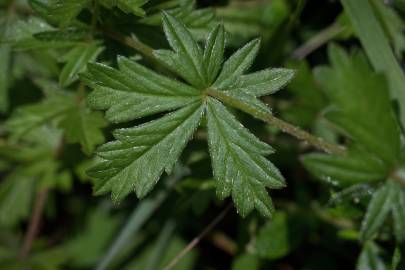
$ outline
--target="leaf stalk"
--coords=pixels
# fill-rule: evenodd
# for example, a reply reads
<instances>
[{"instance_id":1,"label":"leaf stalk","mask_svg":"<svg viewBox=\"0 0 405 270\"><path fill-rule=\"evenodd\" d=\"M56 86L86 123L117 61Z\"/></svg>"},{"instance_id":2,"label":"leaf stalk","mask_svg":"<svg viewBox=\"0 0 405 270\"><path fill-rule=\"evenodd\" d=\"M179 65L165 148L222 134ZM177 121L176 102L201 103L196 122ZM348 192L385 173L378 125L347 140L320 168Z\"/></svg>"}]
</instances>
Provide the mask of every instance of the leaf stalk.
<instances>
[{"instance_id":1,"label":"leaf stalk","mask_svg":"<svg viewBox=\"0 0 405 270\"><path fill-rule=\"evenodd\" d=\"M260 111L251 106L240 101L223 93L223 92L212 89L208 89L207 92L209 95L221 101L226 104L230 105L253 116L254 117L278 128L284 132L289 134L296 138L305 142L329 154L344 155L346 152L345 148L341 146L327 142L321 138L317 137L302 129L274 116L274 115Z\"/></svg>"},{"instance_id":2,"label":"leaf stalk","mask_svg":"<svg viewBox=\"0 0 405 270\"><path fill-rule=\"evenodd\" d=\"M212 89L207 89L205 93L225 103L241 110L260 120L277 127L284 132L289 134L296 138L305 142L313 146L318 149L330 154L343 155L346 153L346 149L342 146L341 146L327 142L322 139L315 136L300 128L282 120L270 114L259 111L252 107L226 95L219 91ZM105 31L105 34L114 39L134 49L155 62L162 64L153 54L154 49L134 38L125 36L115 32Z\"/></svg>"}]
</instances>

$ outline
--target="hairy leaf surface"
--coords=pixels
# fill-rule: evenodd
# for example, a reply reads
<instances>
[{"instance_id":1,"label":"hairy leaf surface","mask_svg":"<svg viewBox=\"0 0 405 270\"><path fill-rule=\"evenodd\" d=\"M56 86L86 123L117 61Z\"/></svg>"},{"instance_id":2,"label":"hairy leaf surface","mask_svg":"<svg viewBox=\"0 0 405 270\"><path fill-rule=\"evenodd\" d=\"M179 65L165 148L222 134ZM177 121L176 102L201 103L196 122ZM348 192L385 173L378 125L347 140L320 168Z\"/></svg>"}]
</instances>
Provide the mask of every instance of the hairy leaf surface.
<instances>
[{"instance_id":1,"label":"hairy leaf surface","mask_svg":"<svg viewBox=\"0 0 405 270\"><path fill-rule=\"evenodd\" d=\"M164 171L170 173L179 156L199 124L203 111L203 107L199 104L194 103L158 119L133 128L115 130L114 135L117 140L104 145L98 149L97 153L102 160L88 172L90 176L96 178L95 188L96 194L102 194L112 190L112 197L114 201L121 201L131 190L135 190L138 197L142 198L150 191L157 182Z\"/></svg>"},{"instance_id":2,"label":"hairy leaf surface","mask_svg":"<svg viewBox=\"0 0 405 270\"><path fill-rule=\"evenodd\" d=\"M171 69L192 85L198 88L206 87L206 80L205 69L203 65L203 54L201 49L191 34L187 29L184 24L168 13L163 13L163 24L167 40L174 51L174 52L165 50L163 51L155 51L155 56L166 64Z\"/></svg>"},{"instance_id":3,"label":"hairy leaf surface","mask_svg":"<svg viewBox=\"0 0 405 270\"><path fill-rule=\"evenodd\" d=\"M208 140L214 175L216 179L217 193L220 198L224 198L231 195L238 211L244 217L255 208L264 216L271 216L273 210L273 206L270 198L267 193L266 188L280 188L285 186L284 179L271 162L263 157L273 152L271 147L261 142L238 122L233 115L229 113L221 103L211 98L208 101L207 115L208 121Z\"/></svg>"},{"instance_id":4,"label":"hairy leaf surface","mask_svg":"<svg viewBox=\"0 0 405 270\"><path fill-rule=\"evenodd\" d=\"M135 119L153 114L178 108L197 100L200 93L194 88L178 81L165 77L154 72L131 60L122 57L118 59L120 71L101 64L93 64L89 65L89 73L92 78L91 84L95 90L88 96L87 101L91 108L107 110L106 117L109 121L117 123Z\"/></svg>"},{"instance_id":5,"label":"hairy leaf surface","mask_svg":"<svg viewBox=\"0 0 405 270\"><path fill-rule=\"evenodd\" d=\"M117 130L114 134L116 141L105 144L96 152L99 158L88 174L95 179L95 193L101 194L111 191L114 202L122 200L133 189L139 198L144 197L154 186L164 171L169 172L199 124L202 115L206 113L208 121L208 140L218 197L223 199L231 195L238 211L244 217L256 208L263 216L270 217L274 208L266 188L281 188L286 185L279 171L265 156L273 152L270 146L260 141L239 123L233 115L218 101L208 95L211 90L252 107L260 112L271 113L270 109L257 97L275 92L289 81L294 73L289 69L270 69L251 74L243 75L253 62L259 47L259 40L254 40L236 52L224 63L225 33L222 25L214 27L209 35L203 52L188 29L179 20L168 13L163 13L164 30L172 50L156 50L153 55L187 83L181 82L154 72L129 59L121 57L118 60L118 70L101 64L89 64L88 72L83 78L95 90L87 97L88 104L94 109L107 110L106 116L109 121L118 123L169 111L173 111L162 117L132 128Z\"/></svg>"}]
</instances>

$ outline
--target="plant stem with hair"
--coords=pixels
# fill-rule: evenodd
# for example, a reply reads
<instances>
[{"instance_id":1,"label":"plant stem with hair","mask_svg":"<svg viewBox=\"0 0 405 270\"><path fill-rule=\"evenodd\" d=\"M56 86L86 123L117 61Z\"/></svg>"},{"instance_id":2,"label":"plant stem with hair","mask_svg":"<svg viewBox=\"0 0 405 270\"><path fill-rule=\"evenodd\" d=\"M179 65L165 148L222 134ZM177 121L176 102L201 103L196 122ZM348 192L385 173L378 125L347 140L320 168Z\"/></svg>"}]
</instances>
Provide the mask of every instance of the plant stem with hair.
<instances>
[{"instance_id":1,"label":"plant stem with hair","mask_svg":"<svg viewBox=\"0 0 405 270\"><path fill-rule=\"evenodd\" d=\"M298 127L293 125L278 118L271 114L259 111L220 92L212 89L208 89L207 94L218 99L224 103L239 109L267 123L275 126L284 132L289 134L300 140L304 141L318 149L331 154L344 155L346 151L344 147L324 141L322 138L319 138ZM106 34L112 38L136 50L155 62L159 62L155 57L153 53L154 49L143 43L137 39L120 35L122 34L107 31Z\"/></svg>"},{"instance_id":2,"label":"plant stem with hair","mask_svg":"<svg viewBox=\"0 0 405 270\"><path fill-rule=\"evenodd\" d=\"M23 260L27 258L31 250L34 241L40 229L41 224L41 220L45 206L49 191L47 188L42 190L38 191L36 197L33 210L28 227L24 240L19 256L20 259Z\"/></svg>"}]
</instances>

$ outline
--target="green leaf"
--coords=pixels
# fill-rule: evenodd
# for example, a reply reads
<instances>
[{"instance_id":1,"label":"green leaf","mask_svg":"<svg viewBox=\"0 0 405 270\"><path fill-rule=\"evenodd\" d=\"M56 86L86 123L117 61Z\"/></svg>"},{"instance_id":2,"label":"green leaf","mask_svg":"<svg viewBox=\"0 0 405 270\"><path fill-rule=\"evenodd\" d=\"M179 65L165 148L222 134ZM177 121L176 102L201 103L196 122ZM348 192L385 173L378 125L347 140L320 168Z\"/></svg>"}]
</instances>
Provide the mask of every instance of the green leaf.
<instances>
[{"instance_id":1,"label":"green leaf","mask_svg":"<svg viewBox=\"0 0 405 270\"><path fill-rule=\"evenodd\" d=\"M246 253L238 256L233 260L232 265L232 270L244 270L248 269L253 270L258 270L260 266L260 259L256 256L252 254Z\"/></svg>"},{"instance_id":2,"label":"green leaf","mask_svg":"<svg viewBox=\"0 0 405 270\"><path fill-rule=\"evenodd\" d=\"M234 85L232 91L244 92L253 96L259 97L275 93L277 91L289 83L294 76L294 71L290 69L278 68L274 68L270 69L267 69L241 76L236 85Z\"/></svg>"},{"instance_id":3,"label":"green leaf","mask_svg":"<svg viewBox=\"0 0 405 270\"><path fill-rule=\"evenodd\" d=\"M56 40L51 42L37 39L33 35L43 32L53 31L55 29L44 21L36 17L30 17L25 20L19 20L13 21L5 35L1 37L0 41L3 42L10 43L15 50L22 50L45 49L62 48L69 47L75 44L75 42L69 41L64 41Z\"/></svg>"},{"instance_id":4,"label":"green leaf","mask_svg":"<svg viewBox=\"0 0 405 270\"><path fill-rule=\"evenodd\" d=\"M273 206L270 198L265 188L280 188L285 186L284 180L280 173L269 160L263 156L274 152L271 147L261 142L255 137L238 122L233 115L229 113L221 103L211 98L207 99L208 138L209 148L212 161L212 165L216 181L217 195L223 199L231 195L235 203L237 210L242 216L247 216L255 207L263 216L270 217L273 211Z\"/></svg>"},{"instance_id":5,"label":"green leaf","mask_svg":"<svg viewBox=\"0 0 405 270\"><path fill-rule=\"evenodd\" d=\"M10 131L10 138L15 141L20 139L34 129L39 127L44 124L46 124L53 119L60 116L74 105L74 100L72 95L63 92L59 92L52 95L41 102L30 105L20 106L5 123L6 130Z\"/></svg>"},{"instance_id":6,"label":"green leaf","mask_svg":"<svg viewBox=\"0 0 405 270\"><path fill-rule=\"evenodd\" d=\"M198 88L203 88L207 86L205 70L203 63L203 54L199 46L183 23L167 13L163 13L163 25L167 40L174 51L160 50L155 51L154 55L168 66L172 71L176 73L192 85Z\"/></svg>"},{"instance_id":7,"label":"green leaf","mask_svg":"<svg viewBox=\"0 0 405 270\"><path fill-rule=\"evenodd\" d=\"M58 18L54 18L52 13L51 11L51 7L49 6L50 2L49 0L45 1L41 0L28 0L29 5L36 15L49 22L54 25L57 24L58 24L58 20L54 20Z\"/></svg>"},{"instance_id":8,"label":"green leaf","mask_svg":"<svg viewBox=\"0 0 405 270\"><path fill-rule=\"evenodd\" d=\"M33 254L26 264L22 267L26 267L27 264L30 269L37 270L57 270L63 268L63 267L69 259L66 252L62 249L58 247L42 250L37 253ZM21 269L20 267L16 269Z\"/></svg>"},{"instance_id":9,"label":"green leaf","mask_svg":"<svg viewBox=\"0 0 405 270\"><path fill-rule=\"evenodd\" d=\"M346 156L339 156L317 153L313 153L305 155L301 159L306 168L314 175L323 180L341 185L348 185L365 182L380 181L385 177L388 171L384 164L378 159L368 154L367 152L360 148L350 147Z\"/></svg>"},{"instance_id":10,"label":"green leaf","mask_svg":"<svg viewBox=\"0 0 405 270\"><path fill-rule=\"evenodd\" d=\"M78 77L78 73L85 71L87 64L96 60L97 56L103 51L103 47L101 47L96 43L92 43L90 44L86 44L82 46L77 46L70 50L67 54L62 57L61 61L66 63L60 74L59 82L62 86L66 87L73 83Z\"/></svg>"},{"instance_id":11,"label":"green leaf","mask_svg":"<svg viewBox=\"0 0 405 270\"><path fill-rule=\"evenodd\" d=\"M277 212L274 216L271 221L269 221L260 229L258 233L257 238L255 245L255 251L259 256L273 260L278 259L283 257L289 253L291 249L289 237L287 215L282 212Z\"/></svg>"},{"instance_id":12,"label":"green leaf","mask_svg":"<svg viewBox=\"0 0 405 270\"><path fill-rule=\"evenodd\" d=\"M391 209L396 196L395 197L396 192L395 187L390 181L384 185L379 188L373 195L371 200L368 206L367 211L362 223L361 232L361 239L364 241L371 239L383 224Z\"/></svg>"},{"instance_id":13,"label":"green leaf","mask_svg":"<svg viewBox=\"0 0 405 270\"><path fill-rule=\"evenodd\" d=\"M391 8L383 2L376 0L369 1L370 2L378 19L379 19L381 25L387 37L394 48L396 54L399 58L405 49L405 38L404 33L405 27L403 19L396 13L395 9Z\"/></svg>"},{"instance_id":14,"label":"green leaf","mask_svg":"<svg viewBox=\"0 0 405 270\"><path fill-rule=\"evenodd\" d=\"M5 177L0 186L0 224L7 226L14 226L19 222L26 219L30 212L30 208L32 195L32 191L34 190L35 179L20 172L23 169L19 167L20 171L17 170L9 175Z\"/></svg>"},{"instance_id":15,"label":"green leaf","mask_svg":"<svg viewBox=\"0 0 405 270\"><path fill-rule=\"evenodd\" d=\"M50 17L55 21L59 22L60 25L65 26L70 24L79 14L90 2L90 0L71 0L67 1L63 0L51 0L49 4L50 10Z\"/></svg>"},{"instance_id":16,"label":"green leaf","mask_svg":"<svg viewBox=\"0 0 405 270\"><path fill-rule=\"evenodd\" d=\"M369 152L378 157L385 162L387 167L389 167L396 163L399 153L399 128L392 108L388 93L388 88L383 77L374 73L369 67L362 54L355 54L350 56L342 49L333 45L329 47L329 56L332 67L323 67L316 70L316 77L332 103L331 110L327 113L327 117L345 131L355 142L364 146Z\"/></svg>"},{"instance_id":17,"label":"green leaf","mask_svg":"<svg viewBox=\"0 0 405 270\"><path fill-rule=\"evenodd\" d=\"M244 92L240 91L235 91L232 89L230 90L222 91L221 90L219 94L225 98L228 98L233 99L248 105L252 108L254 108L256 112L258 111L262 113L271 114L271 112L270 108L259 99L254 96Z\"/></svg>"},{"instance_id":18,"label":"green leaf","mask_svg":"<svg viewBox=\"0 0 405 270\"><path fill-rule=\"evenodd\" d=\"M312 70L307 61L298 61L296 62L290 62L287 66L292 69L296 70L294 79L288 85L287 89L290 93L291 99L288 100L292 103L286 108L282 112L283 119L302 127L314 127L314 119L320 118L321 111L326 107L327 103L324 94L321 89L319 84L315 80Z\"/></svg>"},{"instance_id":19,"label":"green leaf","mask_svg":"<svg viewBox=\"0 0 405 270\"><path fill-rule=\"evenodd\" d=\"M157 3L153 6L154 2L150 2L150 5L148 9L148 13L146 17L139 20L140 23L153 26L160 26L162 21L163 14L162 10L164 9L171 15L186 25L187 27L198 40L205 39L206 35L212 26L215 25L215 12L213 8L197 8L196 1L194 0L177 0L173 1L166 1L163 3Z\"/></svg>"},{"instance_id":20,"label":"green leaf","mask_svg":"<svg viewBox=\"0 0 405 270\"><path fill-rule=\"evenodd\" d=\"M146 4L150 0L100 0L100 3L104 6L108 8L118 7L121 10L126 13L131 13L137 16L141 17L145 16L145 12L142 8L142 6Z\"/></svg>"},{"instance_id":21,"label":"green leaf","mask_svg":"<svg viewBox=\"0 0 405 270\"><path fill-rule=\"evenodd\" d=\"M153 195L143 200L137 204L120 231L105 253L99 261L96 268L97 270L106 269L119 257L124 253L128 246L132 243L134 239L141 237L143 233L142 228L160 207L166 199L172 190L171 189L176 183L188 173L188 169L180 164L174 167L173 174L166 178L166 187Z\"/></svg>"},{"instance_id":22,"label":"green leaf","mask_svg":"<svg viewBox=\"0 0 405 270\"><path fill-rule=\"evenodd\" d=\"M396 189L397 191L396 197L393 201L392 209L394 224L394 232L396 237L398 241L404 241L405 239L405 192L401 187L397 185Z\"/></svg>"},{"instance_id":23,"label":"green leaf","mask_svg":"<svg viewBox=\"0 0 405 270\"><path fill-rule=\"evenodd\" d=\"M260 39L255 39L247 44L243 47L234 53L224 64L222 70L217 79L213 85L214 88L223 90L228 88L238 83L240 77L252 64L258 52L260 45Z\"/></svg>"},{"instance_id":24,"label":"green leaf","mask_svg":"<svg viewBox=\"0 0 405 270\"><path fill-rule=\"evenodd\" d=\"M99 148L97 154L99 158L95 165L87 172L95 181L95 194L101 194L111 191L114 202L121 200L133 189L139 198L145 196L154 186L164 171L169 172L197 127L204 111L208 114L209 147L211 155L218 196L222 199L231 195L241 216L245 216L255 208L265 216L270 217L274 207L265 188L280 188L285 185L284 180L277 168L263 156L272 153L272 148L261 142L253 135L248 132L222 104L210 96L214 96L247 104L260 113L271 113L270 109L253 94L243 90L248 89L260 96L274 91L286 83L293 76L290 70L265 70L258 74L242 75L252 63L257 52L259 44L258 40L253 41L237 52L223 64L221 74L232 77L233 82L223 81L219 76L215 81L226 87L219 91L209 85L221 68L224 46L224 30L220 25L212 30L203 54L196 41L190 33L178 19L166 13L163 17L165 32L173 51L165 50L154 51L155 56L187 81L189 85L158 74L134 62L122 57L118 59L119 70L100 64L90 64L83 78L94 90L87 98L88 104L94 109L107 110L106 115L108 120L119 123L167 111L174 111L167 115L131 129L120 129L114 133L116 140ZM242 82L242 88L237 88L237 82Z\"/></svg>"},{"instance_id":25,"label":"green leaf","mask_svg":"<svg viewBox=\"0 0 405 270\"><path fill-rule=\"evenodd\" d=\"M394 251L394 253L392 257L391 267L390 270L397 270L400 262L401 260L401 251L399 247L397 245Z\"/></svg>"},{"instance_id":26,"label":"green leaf","mask_svg":"<svg viewBox=\"0 0 405 270\"><path fill-rule=\"evenodd\" d=\"M208 82L209 84L213 82L218 74L219 71L222 65L224 55L225 43L225 31L223 25L219 25L213 29L210 33L207 39L206 43L203 57L204 64L206 71Z\"/></svg>"},{"instance_id":27,"label":"green leaf","mask_svg":"<svg viewBox=\"0 0 405 270\"><path fill-rule=\"evenodd\" d=\"M145 11L141 8L144 4L148 2L150 0L118 0L117 2L117 6L122 10L125 12L129 13L130 12L138 16L143 16L145 15Z\"/></svg>"},{"instance_id":28,"label":"green leaf","mask_svg":"<svg viewBox=\"0 0 405 270\"><path fill-rule=\"evenodd\" d=\"M76 107L69 110L64 116L58 126L65 130L65 135L67 142L72 143L80 143L84 152L87 154L91 154L93 151L95 146L104 142L104 136L100 128L106 127L106 123L100 112L92 112L87 109L83 107L78 108Z\"/></svg>"},{"instance_id":29,"label":"green leaf","mask_svg":"<svg viewBox=\"0 0 405 270\"><path fill-rule=\"evenodd\" d=\"M267 41L279 33L281 27L286 23L288 18L292 12L289 3L283 0L273 0L271 1L264 1L252 3L246 2L233 2L228 5L215 9L218 19L224 23L226 29L229 34L228 41L231 45L239 46L248 40L256 37L261 36ZM270 50L273 46L269 46Z\"/></svg>"},{"instance_id":30,"label":"green leaf","mask_svg":"<svg viewBox=\"0 0 405 270\"><path fill-rule=\"evenodd\" d=\"M135 119L157 113L175 109L191 103L197 100L200 93L194 88L177 81L158 74L126 58L122 57L118 59L120 71L101 64L89 64L89 73L92 78L92 86L95 90L87 97L87 102L90 107L97 110L107 110L106 117L109 121L117 123Z\"/></svg>"},{"instance_id":31,"label":"green leaf","mask_svg":"<svg viewBox=\"0 0 405 270\"><path fill-rule=\"evenodd\" d=\"M397 100L399 107L399 112L401 125L405 127L405 76L402 69L395 56L384 33L383 28L375 15L370 1L366 0L341 0L345 11L348 16L359 39L372 65L376 71L384 73L388 80L391 98Z\"/></svg>"},{"instance_id":32,"label":"green leaf","mask_svg":"<svg viewBox=\"0 0 405 270\"><path fill-rule=\"evenodd\" d=\"M104 145L99 148L97 152L101 159L98 163L89 170L88 174L95 179L95 190L96 194L102 194L112 190L112 199L115 201L120 201L130 192L134 189L139 198L144 197L153 187L157 182L164 171L170 173L180 154L197 127L202 116L203 108L200 104L194 103L151 122L132 128L122 129L116 130L114 135L117 140Z\"/></svg>"},{"instance_id":33,"label":"green leaf","mask_svg":"<svg viewBox=\"0 0 405 270\"><path fill-rule=\"evenodd\" d=\"M39 32L48 31L53 30L53 28L42 20L34 17L31 17L26 20L19 20L13 21L13 24L9 26L9 27L1 37L1 42L16 42L23 39L32 38L32 35Z\"/></svg>"},{"instance_id":34,"label":"green leaf","mask_svg":"<svg viewBox=\"0 0 405 270\"><path fill-rule=\"evenodd\" d=\"M87 217L84 223L84 226L80 226L80 231L71 238L68 242L63 245L63 249L66 250L70 260L70 265L79 268L92 267L99 259L102 256L105 249L115 234L119 224L120 219L108 213L108 211L102 209L102 207L93 210Z\"/></svg>"},{"instance_id":35,"label":"green leaf","mask_svg":"<svg viewBox=\"0 0 405 270\"><path fill-rule=\"evenodd\" d=\"M378 247L373 243L369 242L364 245L364 246L357 263L356 270L387 270L386 266L381 258L380 259Z\"/></svg>"},{"instance_id":36,"label":"green leaf","mask_svg":"<svg viewBox=\"0 0 405 270\"><path fill-rule=\"evenodd\" d=\"M66 29L54 30L39 32L32 35L38 40L50 42L67 41L82 41L88 38L89 34L87 30L74 28L70 28ZM82 44L78 43L77 46L84 45Z\"/></svg>"},{"instance_id":37,"label":"green leaf","mask_svg":"<svg viewBox=\"0 0 405 270\"><path fill-rule=\"evenodd\" d=\"M178 18L189 28L193 30L203 30L207 28L212 25L215 21L215 12L213 8L201 8L195 9L196 1L188 1L190 2L189 6L192 8L182 7L178 7L178 12L172 11L173 15ZM195 31L192 32L195 33Z\"/></svg>"},{"instance_id":38,"label":"green leaf","mask_svg":"<svg viewBox=\"0 0 405 270\"><path fill-rule=\"evenodd\" d=\"M11 47L7 44L0 44L0 112L5 112L8 110L9 104L8 92L10 76L9 74L10 66L9 68L10 63L10 59Z\"/></svg>"}]
</instances>

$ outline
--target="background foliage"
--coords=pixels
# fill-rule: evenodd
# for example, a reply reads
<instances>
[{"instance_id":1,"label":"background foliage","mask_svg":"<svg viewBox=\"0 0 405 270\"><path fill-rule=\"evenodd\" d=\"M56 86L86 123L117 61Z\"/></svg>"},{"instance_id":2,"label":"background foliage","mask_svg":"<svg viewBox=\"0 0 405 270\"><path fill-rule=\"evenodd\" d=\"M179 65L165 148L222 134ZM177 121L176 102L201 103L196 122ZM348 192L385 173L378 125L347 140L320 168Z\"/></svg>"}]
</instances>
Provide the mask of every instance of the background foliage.
<instances>
[{"instance_id":1,"label":"background foliage","mask_svg":"<svg viewBox=\"0 0 405 270\"><path fill-rule=\"evenodd\" d=\"M400 258L405 251L405 185L403 129L405 122L405 76L403 71L405 44L405 2L373 0L310 1L300 0L200 0L0 0L0 269L234 269L358 269L405 269L405 260ZM197 235L199 244L191 250L189 244Z\"/></svg>"}]
</instances>

